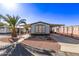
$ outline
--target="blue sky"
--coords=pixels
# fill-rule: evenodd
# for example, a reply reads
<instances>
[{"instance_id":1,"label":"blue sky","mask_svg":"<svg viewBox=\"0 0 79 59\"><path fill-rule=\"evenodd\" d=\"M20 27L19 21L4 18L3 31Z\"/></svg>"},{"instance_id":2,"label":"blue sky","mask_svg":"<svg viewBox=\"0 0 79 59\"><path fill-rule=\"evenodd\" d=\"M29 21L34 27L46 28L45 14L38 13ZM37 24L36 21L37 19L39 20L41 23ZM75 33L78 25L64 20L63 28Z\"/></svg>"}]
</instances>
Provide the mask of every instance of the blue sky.
<instances>
[{"instance_id":1,"label":"blue sky","mask_svg":"<svg viewBox=\"0 0 79 59\"><path fill-rule=\"evenodd\" d=\"M38 3L40 4L36 3L37 4L31 3L19 3L21 4L16 4L16 9L15 7L11 8L8 8L0 4L0 14L4 15L8 14L13 15L19 15L21 18L26 19L27 19L27 23L31 23L39 21L42 21L53 24L59 24L74 25L79 25L79 4L74 3L76 4L74 4L70 3L72 4L64 3Z\"/></svg>"}]
</instances>

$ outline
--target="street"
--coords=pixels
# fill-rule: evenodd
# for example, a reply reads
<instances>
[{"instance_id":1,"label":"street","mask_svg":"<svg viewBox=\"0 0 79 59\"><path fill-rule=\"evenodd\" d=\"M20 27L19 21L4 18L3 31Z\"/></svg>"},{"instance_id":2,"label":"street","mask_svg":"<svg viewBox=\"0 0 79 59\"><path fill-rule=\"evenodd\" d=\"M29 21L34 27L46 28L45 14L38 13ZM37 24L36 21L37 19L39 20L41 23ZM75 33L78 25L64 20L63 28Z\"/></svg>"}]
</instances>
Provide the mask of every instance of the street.
<instances>
[{"instance_id":1,"label":"street","mask_svg":"<svg viewBox=\"0 0 79 59\"><path fill-rule=\"evenodd\" d=\"M11 53L9 56L33 56L30 52L23 47L22 46L21 44L17 44L15 48Z\"/></svg>"}]
</instances>

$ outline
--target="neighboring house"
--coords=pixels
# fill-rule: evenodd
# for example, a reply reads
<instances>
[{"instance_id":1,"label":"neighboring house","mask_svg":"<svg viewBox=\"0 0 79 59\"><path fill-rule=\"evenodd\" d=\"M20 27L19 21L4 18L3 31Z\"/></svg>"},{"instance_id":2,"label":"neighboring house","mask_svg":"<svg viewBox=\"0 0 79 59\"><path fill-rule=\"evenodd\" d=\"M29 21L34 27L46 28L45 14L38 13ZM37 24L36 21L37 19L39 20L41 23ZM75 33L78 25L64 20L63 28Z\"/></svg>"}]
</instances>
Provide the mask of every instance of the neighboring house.
<instances>
[{"instance_id":1,"label":"neighboring house","mask_svg":"<svg viewBox=\"0 0 79 59\"><path fill-rule=\"evenodd\" d=\"M56 32L56 28L57 30L58 32L59 30L59 28L65 26L64 24L50 24L50 32Z\"/></svg>"},{"instance_id":2,"label":"neighboring house","mask_svg":"<svg viewBox=\"0 0 79 59\"><path fill-rule=\"evenodd\" d=\"M21 25L20 23L17 27L16 25L17 31L18 34L22 34L26 32L25 27L24 29L24 24L22 23Z\"/></svg>"},{"instance_id":3,"label":"neighboring house","mask_svg":"<svg viewBox=\"0 0 79 59\"><path fill-rule=\"evenodd\" d=\"M4 25L2 26L0 26L0 34L11 34L11 30L8 26ZM21 25L16 26L17 34L21 34L21 33L25 32L25 30L23 26L23 24L19 24Z\"/></svg>"},{"instance_id":4,"label":"neighboring house","mask_svg":"<svg viewBox=\"0 0 79 59\"><path fill-rule=\"evenodd\" d=\"M6 34L7 32L7 34L12 32L10 30L7 26L3 25L5 26L0 26L0 34Z\"/></svg>"}]
</instances>

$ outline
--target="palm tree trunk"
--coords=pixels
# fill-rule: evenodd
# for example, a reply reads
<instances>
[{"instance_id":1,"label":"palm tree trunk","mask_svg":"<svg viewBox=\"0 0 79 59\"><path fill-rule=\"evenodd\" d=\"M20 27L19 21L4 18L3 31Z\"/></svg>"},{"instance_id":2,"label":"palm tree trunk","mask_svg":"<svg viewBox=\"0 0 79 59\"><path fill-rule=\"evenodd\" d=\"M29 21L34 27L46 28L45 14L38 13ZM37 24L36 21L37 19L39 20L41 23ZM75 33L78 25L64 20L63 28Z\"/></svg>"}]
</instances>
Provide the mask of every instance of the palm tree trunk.
<instances>
[{"instance_id":1,"label":"palm tree trunk","mask_svg":"<svg viewBox=\"0 0 79 59\"><path fill-rule=\"evenodd\" d=\"M17 41L17 36L16 29L15 26L12 30L12 39L14 42Z\"/></svg>"}]
</instances>

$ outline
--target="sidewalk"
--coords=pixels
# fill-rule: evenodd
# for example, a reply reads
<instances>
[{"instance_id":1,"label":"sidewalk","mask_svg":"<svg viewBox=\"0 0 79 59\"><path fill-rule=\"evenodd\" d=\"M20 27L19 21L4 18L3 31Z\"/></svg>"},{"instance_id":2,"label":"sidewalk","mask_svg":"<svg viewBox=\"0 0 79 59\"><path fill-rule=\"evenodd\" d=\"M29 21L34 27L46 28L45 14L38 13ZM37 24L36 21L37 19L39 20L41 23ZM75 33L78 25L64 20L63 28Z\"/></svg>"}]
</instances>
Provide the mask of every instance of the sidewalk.
<instances>
[{"instance_id":1,"label":"sidewalk","mask_svg":"<svg viewBox=\"0 0 79 59\"><path fill-rule=\"evenodd\" d=\"M19 43L26 39L30 37L30 35L29 34L25 34L25 35L18 36L20 39L16 42Z\"/></svg>"},{"instance_id":2,"label":"sidewalk","mask_svg":"<svg viewBox=\"0 0 79 59\"><path fill-rule=\"evenodd\" d=\"M52 34L51 37L55 39L57 42L58 40L58 42L61 46L60 50L65 52L78 53L79 53L79 40L74 39L67 37L55 34Z\"/></svg>"}]
</instances>

